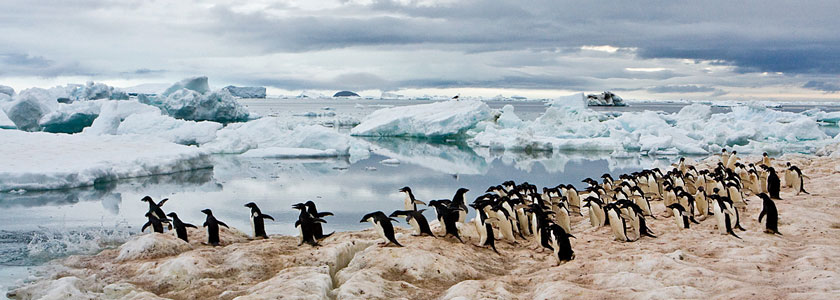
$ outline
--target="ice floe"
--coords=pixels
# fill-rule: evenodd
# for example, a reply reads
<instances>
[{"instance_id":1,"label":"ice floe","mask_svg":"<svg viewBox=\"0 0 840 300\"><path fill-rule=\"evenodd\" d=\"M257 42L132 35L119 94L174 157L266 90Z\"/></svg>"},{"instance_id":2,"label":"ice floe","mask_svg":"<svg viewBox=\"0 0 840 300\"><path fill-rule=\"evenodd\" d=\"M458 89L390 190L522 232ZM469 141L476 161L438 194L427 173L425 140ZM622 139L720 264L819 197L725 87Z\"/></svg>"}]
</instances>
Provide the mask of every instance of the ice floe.
<instances>
[{"instance_id":1,"label":"ice floe","mask_svg":"<svg viewBox=\"0 0 840 300\"><path fill-rule=\"evenodd\" d=\"M361 123L351 130L351 135L362 136L399 136L441 138L458 135L475 126L479 122L493 117L492 111L483 101L454 101L433 102L432 103L381 109L374 112L363 119Z\"/></svg>"},{"instance_id":2,"label":"ice floe","mask_svg":"<svg viewBox=\"0 0 840 300\"><path fill-rule=\"evenodd\" d=\"M228 86L222 89L229 92L232 96L242 98L266 98L266 87L244 87Z\"/></svg>"},{"instance_id":3,"label":"ice floe","mask_svg":"<svg viewBox=\"0 0 840 300\"><path fill-rule=\"evenodd\" d=\"M160 95L139 95L140 102L158 107L168 115L180 119L199 121L213 121L225 123L247 121L250 115L247 109L237 101L228 90L210 91L206 76L188 78L172 85Z\"/></svg>"}]
</instances>

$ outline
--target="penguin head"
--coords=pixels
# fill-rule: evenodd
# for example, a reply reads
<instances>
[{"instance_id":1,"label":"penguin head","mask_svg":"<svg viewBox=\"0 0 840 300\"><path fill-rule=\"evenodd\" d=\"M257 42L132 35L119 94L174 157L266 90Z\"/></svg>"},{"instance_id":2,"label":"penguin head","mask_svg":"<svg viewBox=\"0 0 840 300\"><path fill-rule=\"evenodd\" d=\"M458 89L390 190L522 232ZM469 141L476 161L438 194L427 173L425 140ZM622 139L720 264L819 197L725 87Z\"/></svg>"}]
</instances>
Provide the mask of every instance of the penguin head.
<instances>
[{"instance_id":1,"label":"penguin head","mask_svg":"<svg viewBox=\"0 0 840 300\"><path fill-rule=\"evenodd\" d=\"M177 214L175 212L171 212L168 214L166 215L172 218L177 218Z\"/></svg>"},{"instance_id":2,"label":"penguin head","mask_svg":"<svg viewBox=\"0 0 840 300\"><path fill-rule=\"evenodd\" d=\"M410 193L411 191L411 189L407 186L405 186L398 190L399 192L403 192Z\"/></svg>"},{"instance_id":3,"label":"penguin head","mask_svg":"<svg viewBox=\"0 0 840 300\"><path fill-rule=\"evenodd\" d=\"M306 208L308 208L310 210L316 210L316 207L314 202L310 200L305 203Z\"/></svg>"},{"instance_id":4,"label":"penguin head","mask_svg":"<svg viewBox=\"0 0 840 300\"><path fill-rule=\"evenodd\" d=\"M469 191L469 189L463 188L459 188L456 192L456 194L464 194Z\"/></svg>"},{"instance_id":5,"label":"penguin head","mask_svg":"<svg viewBox=\"0 0 840 300\"><path fill-rule=\"evenodd\" d=\"M257 206L254 202L250 202L246 204L243 206L251 208L254 209L252 208L257 208Z\"/></svg>"},{"instance_id":6,"label":"penguin head","mask_svg":"<svg viewBox=\"0 0 840 300\"><path fill-rule=\"evenodd\" d=\"M142 198L141 201L142 202L151 202L152 200L153 199L149 196L146 196Z\"/></svg>"},{"instance_id":7,"label":"penguin head","mask_svg":"<svg viewBox=\"0 0 840 300\"><path fill-rule=\"evenodd\" d=\"M201 212L209 216L210 215L212 215L212 211L209 209L203 209Z\"/></svg>"},{"instance_id":8,"label":"penguin head","mask_svg":"<svg viewBox=\"0 0 840 300\"><path fill-rule=\"evenodd\" d=\"M763 155L763 157L767 157L769 155L765 152L761 155Z\"/></svg>"},{"instance_id":9,"label":"penguin head","mask_svg":"<svg viewBox=\"0 0 840 300\"><path fill-rule=\"evenodd\" d=\"M304 204L302 203L297 203L292 206L294 209L303 210L306 208Z\"/></svg>"}]
</instances>

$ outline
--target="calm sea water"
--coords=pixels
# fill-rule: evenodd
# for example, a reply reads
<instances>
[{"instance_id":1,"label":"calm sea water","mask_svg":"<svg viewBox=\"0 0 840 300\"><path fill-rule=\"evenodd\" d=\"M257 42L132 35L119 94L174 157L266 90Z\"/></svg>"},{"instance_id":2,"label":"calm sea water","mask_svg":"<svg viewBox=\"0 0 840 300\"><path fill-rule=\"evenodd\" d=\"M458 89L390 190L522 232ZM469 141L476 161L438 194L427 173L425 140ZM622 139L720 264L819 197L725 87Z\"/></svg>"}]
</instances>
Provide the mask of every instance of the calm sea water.
<instances>
[{"instance_id":1,"label":"calm sea water","mask_svg":"<svg viewBox=\"0 0 840 300\"><path fill-rule=\"evenodd\" d=\"M599 176L604 173L627 173L656 165L667 165L677 157L643 157L627 159L610 158L609 153L546 152L528 153L494 153L484 149L473 149L461 143L430 143L415 139L380 138L367 140L378 148L369 158L351 163L347 158L329 159L251 159L230 155L214 155L214 168L167 175L121 180L91 187L51 191L0 195L0 276L0 291L29 274L28 266L37 266L51 259L79 253L94 253L106 247L115 247L132 235L140 232L148 206L139 199L149 194L156 200L170 198L163 210L177 212L182 220L201 225L205 216L199 211L210 207L218 219L245 232L250 231L247 202L256 202L264 213L272 215L277 221L267 221L266 229L269 234L295 234L294 224L297 214L291 204L313 200L321 211L331 211L336 215L327 218L325 229L341 231L368 228L367 223L359 224L360 217L369 212L381 210L387 213L402 208L402 196L396 191L403 186L410 186L419 200L450 198L459 187L469 188L468 200L481 195L487 187L507 180L526 181L541 186L552 186L562 183L580 184L582 178ZM297 117L310 111L324 116L303 119L323 123L340 118L360 119L374 110L384 107L423 103L430 101L339 100L327 99L242 100L252 111L265 116ZM494 109L512 103L521 119L535 119L545 110L544 102L489 102ZM655 110L671 112L678 111L684 104L641 104L617 109L623 111ZM402 162L397 165L385 165L380 161L394 156ZM715 107L715 112L725 112L727 108Z\"/></svg>"}]
</instances>

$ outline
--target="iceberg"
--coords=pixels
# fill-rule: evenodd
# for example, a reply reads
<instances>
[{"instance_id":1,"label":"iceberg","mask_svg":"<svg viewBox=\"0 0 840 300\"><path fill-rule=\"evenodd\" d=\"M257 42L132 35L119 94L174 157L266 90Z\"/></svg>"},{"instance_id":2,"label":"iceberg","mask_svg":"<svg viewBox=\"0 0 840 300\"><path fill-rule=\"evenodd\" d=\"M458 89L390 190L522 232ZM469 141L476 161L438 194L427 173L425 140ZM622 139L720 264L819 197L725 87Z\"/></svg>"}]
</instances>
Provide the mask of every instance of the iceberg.
<instances>
[{"instance_id":1,"label":"iceberg","mask_svg":"<svg viewBox=\"0 0 840 300\"><path fill-rule=\"evenodd\" d=\"M592 94L586 96L587 105L592 106L624 106L626 105L622 98L609 91L606 91L598 95Z\"/></svg>"},{"instance_id":2,"label":"iceberg","mask_svg":"<svg viewBox=\"0 0 840 300\"><path fill-rule=\"evenodd\" d=\"M38 88L31 88L22 91L9 102L3 103L3 109L7 116L15 125L18 129L26 131L39 131L41 128L39 121L42 117L58 108L58 102L52 97L50 92L46 90Z\"/></svg>"},{"instance_id":3,"label":"iceberg","mask_svg":"<svg viewBox=\"0 0 840 300\"><path fill-rule=\"evenodd\" d=\"M0 130L0 140L4 141L4 147L0 148L0 192L15 190L43 190L87 186L119 179L171 173L204 168L211 168L212 164L206 152L195 147L179 145L157 139L134 136L102 136L72 135L37 132L26 132L15 130Z\"/></svg>"},{"instance_id":4,"label":"iceberg","mask_svg":"<svg viewBox=\"0 0 840 300\"><path fill-rule=\"evenodd\" d=\"M16 129L16 127L13 121L8 118L5 113L1 108L0 110L0 129Z\"/></svg>"},{"instance_id":5,"label":"iceberg","mask_svg":"<svg viewBox=\"0 0 840 300\"><path fill-rule=\"evenodd\" d=\"M13 88L8 86L2 85L0 85L0 94L3 94L8 96L11 97L15 95L15 92Z\"/></svg>"},{"instance_id":6,"label":"iceberg","mask_svg":"<svg viewBox=\"0 0 840 300\"><path fill-rule=\"evenodd\" d=\"M171 86L159 96L139 95L140 102L158 107L167 114L178 119L198 121L212 121L224 123L235 122L243 122L249 120L249 113L246 107L237 102L228 90L221 90L210 92L206 77L196 77L183 80Z\"/></svg>"},{"instance_id":7,"label":"iceberg","mask_svg":"<svg viewBox=\"0 0 840 300\"><path fill-rule=\"evenodd\" d=\"M434 138L446 138L461 135L480 122L493 117L493 112L484 102L472 100L458 101L453 100L426 104L405 106L381 109L374 112L364 118L361 123L351 130L351 134L357 136L400 136Z\"/></svg>"},{"instance_id":8,"label":"iceberg","mask_svg":"<svg viewBox=\"0 0 840 300\"><path fill-rule=\"evenodd\" d=\"M67 104L63 103L58 103L56 109L51 112L46 114L39 119L39 125L43 131L55 133L75 133L80 132L86 127L90 127L99 114L101 107L106 100L92 100L90 101L78 101Z\"/></svg>"},{"instance_id":9,"label":"iceberg","mask_svg":"<svg viewBox=\"0 0 840 300\"><path fill-rule=\"evenodd\" d=\"M229 92L232 96L240 98L266 98L266 87L244 87L228 86L222 89Z\"/></svg>"},{"instance_id":10,"label":"iceberg","mask_svg":"<svg viewBox=\"0 0 840 300\"><path fill-rule=\"evenodd\" d=\"M214 140L216 131L222 128L222 124L208 121L199 122L179 120L162 114L158 108L133 101L107 101L102 107L100 114L90 127L84 129L83 133L89 135L139 135L156 137L171 142L184 145L194 145L206 143Z\"/></svg>"}]
</instances>

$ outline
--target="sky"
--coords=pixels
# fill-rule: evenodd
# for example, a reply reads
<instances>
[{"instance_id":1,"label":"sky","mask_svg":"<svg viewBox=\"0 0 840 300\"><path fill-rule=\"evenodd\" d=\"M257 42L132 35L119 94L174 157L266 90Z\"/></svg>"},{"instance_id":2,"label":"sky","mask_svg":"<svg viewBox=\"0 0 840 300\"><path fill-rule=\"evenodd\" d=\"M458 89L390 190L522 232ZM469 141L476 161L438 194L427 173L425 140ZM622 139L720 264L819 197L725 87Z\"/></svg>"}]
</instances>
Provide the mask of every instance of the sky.
<instances>
[{"instance_id":1,"label":"sky","mask_svg":"<svg viewBox=\"0 0 840 300\"><path fill-rule=\"evenodd\" d=\"M339 0L333 1L299 0L272 1L192 0L1 0L0 5L0 83L17 89L97 81L120 87L152 83L170 83L189 76L207 75L212 86L266 86L273 95L295 95L307 90L329 94L346 89L377 97L383 91L412 96L432 95L556 97L576 92L612 91L627 99L678 100L815 100L840 101L840 22L840 1L715 1L565 1Z\"/></svg>"}]
</instances>

